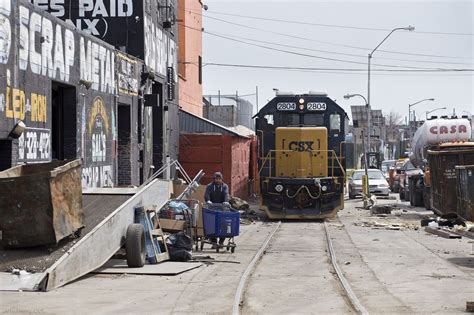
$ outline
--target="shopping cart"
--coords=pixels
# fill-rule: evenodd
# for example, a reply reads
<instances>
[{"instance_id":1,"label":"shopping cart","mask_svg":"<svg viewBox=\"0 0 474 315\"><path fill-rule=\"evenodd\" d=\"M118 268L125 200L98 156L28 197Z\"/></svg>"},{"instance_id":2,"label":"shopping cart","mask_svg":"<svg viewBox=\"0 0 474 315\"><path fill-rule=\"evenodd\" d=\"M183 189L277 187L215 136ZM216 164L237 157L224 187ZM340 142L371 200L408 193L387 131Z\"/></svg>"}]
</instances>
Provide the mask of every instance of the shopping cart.
<instances>
[{"instance_id":1,"label":"shopping cart","mask_svg":"<svg viewBox=\"0 0 474 315\"><path fill-rule=\"evenodd\" d=\"M240 225L240 215L239 211L231 208L223 204L206 204L202 210L204 233L204 237L201 241L200 248L202 250L205 244L211 244L217 253L222 247L234 253L236 245L234 241L234 237L239 235ZM227 238L227 242L220 244L216 238Z\"/></svg>"}]
</instances>

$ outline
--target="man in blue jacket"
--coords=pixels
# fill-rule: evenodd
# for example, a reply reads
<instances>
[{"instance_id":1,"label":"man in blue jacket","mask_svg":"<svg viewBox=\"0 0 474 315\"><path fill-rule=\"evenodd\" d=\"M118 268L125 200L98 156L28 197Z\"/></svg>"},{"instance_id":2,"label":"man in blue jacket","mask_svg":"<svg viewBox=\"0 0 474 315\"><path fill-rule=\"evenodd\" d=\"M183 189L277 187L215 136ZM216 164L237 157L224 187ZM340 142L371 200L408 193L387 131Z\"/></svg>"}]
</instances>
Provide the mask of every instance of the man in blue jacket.
<instances>
[{"instance_id":1,"label":"man in blue jacket","mask_svg":"<svg viewBox=\"0 0 474 315\"><path fill-rule=\"evenodd\" d=\"M228 203L230 198L229 193L228 185L223 182L223 176L221 172L215 172L213 176L213 182L207 185L204 198L207 203L222 203L220 204Z\"/></svg>"},{"instance_id":2,"label":"man in blue jacket","mask_svg":"<svg viewBox=\"0 0 474 315\"><path fill-rule=\"evenodd\" d=\"M207 185L204 198L206 203L210 204L214 203L218 203L228 207L229 205L229 198L230 200L228 185L223 182L223 176L221 172L215 172L213 176L213 182ZM222 237L219 240L219 245L223 245L226 238ZM216 238L211 238L210 240L215 243L217 242Z\"/></svg>"}]
</instances>

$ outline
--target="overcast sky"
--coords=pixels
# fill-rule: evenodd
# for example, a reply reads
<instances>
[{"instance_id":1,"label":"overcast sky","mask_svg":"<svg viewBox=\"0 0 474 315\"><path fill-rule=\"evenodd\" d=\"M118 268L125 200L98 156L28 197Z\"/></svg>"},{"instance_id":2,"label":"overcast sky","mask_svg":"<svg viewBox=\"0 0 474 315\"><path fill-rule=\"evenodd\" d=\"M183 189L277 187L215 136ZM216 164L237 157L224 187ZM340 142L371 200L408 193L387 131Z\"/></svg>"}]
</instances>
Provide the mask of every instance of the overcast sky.
<instances>
[{"instance_id":1,"label":"overcast sky","mask_svg":"<svg viewBox=\"0 0 474 315\"><path fill-rule=\"evenodd\" d=\"M265 66L331 69L322 71L294 70L276 70L256 68L243 68L206 65L203 74L204 94L217 94L218 89L223 94L253 94L258 85L260 108L274 96L273 88L298 93L305 93L310 90L324 91L350 114L350 105L362 105L364 100L356 98L349 100L342 98L347 93L360 93L367 97L367 54L378 45L392 29L398 27L415 26L415 32L401 31L394 32L373 55L371 77L371 103L373 109L382 109L384 113L395 111L406 117L409 104L427 98L435 98L434 102L424 102L413 107L419 116L424 117L426 111L445 106L448 110L440 110L436 114L451 114L454 107L458 115L468 112L474 115L474 71L456 72L380 72L379 69L430 71L434 69L474 69L474 42L473 1L343 1L266 1L220 0L215 1L204 1L209 7L208 11L204 11L203 26L207 33L203 33L203 64L214 63ZM299 23L276 22L263 19L294 21ZM233 41L216 35L235 39L246 43ZM249 101L255 102L255 96L248 96ZM308 25L312 23L332 26ZM248 43L263 46L267 48L253 46ZM320 57L339 60L327 60ZM333 69L348 69L339 71Z\"/></svg>"}]
</instances>

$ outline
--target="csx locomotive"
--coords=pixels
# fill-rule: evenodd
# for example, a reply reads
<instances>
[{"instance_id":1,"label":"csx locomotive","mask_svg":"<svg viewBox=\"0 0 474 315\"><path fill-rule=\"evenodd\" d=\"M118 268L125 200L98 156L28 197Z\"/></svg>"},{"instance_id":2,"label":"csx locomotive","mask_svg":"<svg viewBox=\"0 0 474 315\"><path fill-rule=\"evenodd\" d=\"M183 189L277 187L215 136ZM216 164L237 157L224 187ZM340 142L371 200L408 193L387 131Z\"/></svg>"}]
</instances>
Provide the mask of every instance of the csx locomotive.
<instances>
[{"instance_id":1,"label":"csx locomotive","mask_svg":"<svg viewBox=\"0 0 474 315\"><path fill-rule=\"evenodd\" d=\"M343 147L346 130L347 113L324 93L311 92L307 94L296 95L291 93L277 92L277 95L256 114L256 133L258 140L259 185L261 197L261 207L271 219L320 219L334 216L337 211L344 208L344 192L345 160L343 156Z\"/></svg>"}]
</instances>

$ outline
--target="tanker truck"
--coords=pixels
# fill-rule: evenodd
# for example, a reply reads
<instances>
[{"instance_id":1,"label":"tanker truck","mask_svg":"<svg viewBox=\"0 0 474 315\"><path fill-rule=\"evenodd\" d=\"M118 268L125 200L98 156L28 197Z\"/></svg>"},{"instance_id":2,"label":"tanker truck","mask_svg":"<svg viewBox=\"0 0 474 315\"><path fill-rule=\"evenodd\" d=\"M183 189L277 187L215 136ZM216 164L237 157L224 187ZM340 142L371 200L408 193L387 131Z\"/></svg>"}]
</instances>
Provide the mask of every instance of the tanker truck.
<instances>
[{"instance_id":1,"label":"tanker truck","mask_svg":"<svg viewBox=\"0 0 474 315\"><path fill-rule=\"evenodd\" d=\"M412 152L409 157L412 164L423 171L408 177L409 193L409 198L411 206L423 206L427 209L432 210L436 213L442 215L447 213L456 212L456 180L455 165L461 165L474 164L474 142L468 142L472 140L471 122L465 117L461 118L439 118L428 120L416 131L412 143Z\"/></svg>"}]
</instances>

